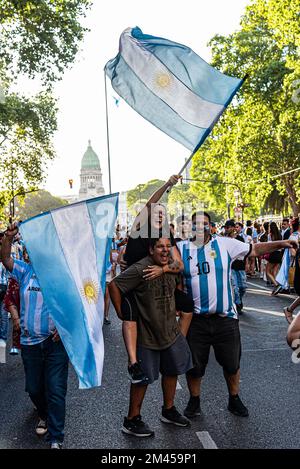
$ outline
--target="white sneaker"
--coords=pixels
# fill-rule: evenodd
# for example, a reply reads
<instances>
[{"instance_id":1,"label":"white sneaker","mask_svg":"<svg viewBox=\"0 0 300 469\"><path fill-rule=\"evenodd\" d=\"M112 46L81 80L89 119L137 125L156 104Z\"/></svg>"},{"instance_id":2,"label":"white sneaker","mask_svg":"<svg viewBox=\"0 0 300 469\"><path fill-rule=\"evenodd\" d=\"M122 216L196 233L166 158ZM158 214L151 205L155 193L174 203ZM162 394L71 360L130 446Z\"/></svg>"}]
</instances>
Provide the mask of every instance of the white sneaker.
<instances>
[{"instance_id":1,"label":"white sneaker","mask_svg":"<svg viewBox=\"0 0 300 469\"><path fill-rule=\"evenodd\" d=\"M47 424L45 420L39 419L35 430L37 435L40 436L44 436L47 432Z\"/></svg>"},{"instance_id":2,"label":"white sneaker","mask_svg":"<svg viewBox=\"0 0 300 469\"><path fill-rule=\"evenodd\" d=\"M50 446L50 449L62 449L62 443L54 442L52 442Z\"/></svg>"},{"instance_id":3,"label":"white sneaker","mask_svg":"<svg viewBox=\"0 0 300 469\"><path fill-rule=\"evenodd\" d=\"M0 363L6 363L6 344L5 340L1 339L0 340Z\"/></svg>"}]
</instances>

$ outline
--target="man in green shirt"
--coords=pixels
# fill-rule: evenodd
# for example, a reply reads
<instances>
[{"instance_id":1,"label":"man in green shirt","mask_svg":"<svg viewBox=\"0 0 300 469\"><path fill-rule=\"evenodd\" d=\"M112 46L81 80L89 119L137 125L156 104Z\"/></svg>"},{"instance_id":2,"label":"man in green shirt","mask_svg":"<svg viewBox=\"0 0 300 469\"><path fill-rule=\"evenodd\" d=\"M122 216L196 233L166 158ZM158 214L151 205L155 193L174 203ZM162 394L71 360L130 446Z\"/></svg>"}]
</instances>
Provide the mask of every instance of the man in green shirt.
<instances>
[{"instance_id":1,"label":"man in green shirt","mask_svg":"<svg viewBox=\"0 0 300 469\"><path fill-rule=\"evenodd\" d=\"M179 281L175 275L170 273L164 273L159 277L149 280L145 279L144 269L154 264L162 267L169 262L171 247L170 239L164 238L151 240L149 256L134 264L112 281L109 285L110 295L118 315L122 320L121 309L121 295L133 290L138 308L138 339L137 354L142 369L148 379L147 384L131 384L129 412L127 418L125 416L122 432L140 437L153 436L154 432L141 419L140 410L148 385L158 379L160 371L162 375L162 387L164 398L161 418L163 422L185 427L190 424L189 420L178 412L174 405L177 377L192 368L191 354L185 338L193 313L182 313L177 323L174 290L180 287Z\"/></svg>"}]
</instances>

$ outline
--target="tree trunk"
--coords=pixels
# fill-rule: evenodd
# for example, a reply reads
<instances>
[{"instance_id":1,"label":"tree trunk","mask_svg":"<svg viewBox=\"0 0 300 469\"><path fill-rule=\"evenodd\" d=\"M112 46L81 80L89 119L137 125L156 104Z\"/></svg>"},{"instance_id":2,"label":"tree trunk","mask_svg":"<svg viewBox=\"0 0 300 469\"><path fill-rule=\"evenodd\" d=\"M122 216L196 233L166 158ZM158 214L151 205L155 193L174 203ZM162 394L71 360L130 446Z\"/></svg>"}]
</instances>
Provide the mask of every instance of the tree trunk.
<instances>
[{"instance_id":1,"label":"tree trunk","mask_svg":"<svg viewBox=\"0 0 300 469\"><path fill-rule=\"evenodd\" d=\"M295 217L300 215L300 201L298 201L298 198L295 189L295 182L294 177L288 176L289 177L284 177L283 180L288 196L288 200L290 205L292 209L293 216L295 216Z\"/></svg>"}]
</instances>

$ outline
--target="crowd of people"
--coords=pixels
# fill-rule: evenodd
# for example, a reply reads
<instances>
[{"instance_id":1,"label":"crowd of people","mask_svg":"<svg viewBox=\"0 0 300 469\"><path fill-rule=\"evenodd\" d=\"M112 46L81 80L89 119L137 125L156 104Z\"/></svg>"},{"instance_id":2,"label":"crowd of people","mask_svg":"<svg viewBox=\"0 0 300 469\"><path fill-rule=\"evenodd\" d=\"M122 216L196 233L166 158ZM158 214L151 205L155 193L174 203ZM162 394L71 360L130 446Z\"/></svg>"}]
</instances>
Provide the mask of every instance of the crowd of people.
<instances>
[{"instance_id":1,"label":"crowd of people","mask_svg":"<svg viewBox=\"0 0 300 469\"><path fill-rule=\"evenodd\" d=\"M275 222L255 223L247 221L245 226L231 219L221 225L216 223L210 213L195 211L191 216L181 215L171 224L165 206L159 202L165 192L178 182L180 176L172 176L161 188L154 193L136 218L130 231L117 225L112 243L109 262L107 266L103 324L108 327L110 323L109 310L112 302L117 315L122 322L122 333L128 357L128 370L131 382L128 413L123 422L122 432L139 437L153 436L154 432L142 418L141 411L147 388L161 376L163 399L160 419L165 424L188 427L191 419L201 414L200 397L201 386L212 346L218 363L222 367L228 390L228 411L239 417L248 417L249 411L239 396L241 344L238 318L243 312L243 300L247 287L247 278L259 277L273 286L272 295L295 292L300 296L299 218L284 218L279 228ZM16 224L12 224L0 237L1 248L0 277L0 354L4 352L8 333L8 314L13 322L12 354L21 350L25 373L26 389L39 414L35 431L38 436L48 435L52 449L61 449L64 438L65 404L68 372L68 357L51 316L45 305L42 292L24 245L21 241ZM283 312L290 325L287 336L288 343L293 347L300 336L299 315L293 318L293 314L300 302L299 297ZM190 396L183 413L179 412L175 405L177 376L185 374Z\"/></svg>"}]
</instances>

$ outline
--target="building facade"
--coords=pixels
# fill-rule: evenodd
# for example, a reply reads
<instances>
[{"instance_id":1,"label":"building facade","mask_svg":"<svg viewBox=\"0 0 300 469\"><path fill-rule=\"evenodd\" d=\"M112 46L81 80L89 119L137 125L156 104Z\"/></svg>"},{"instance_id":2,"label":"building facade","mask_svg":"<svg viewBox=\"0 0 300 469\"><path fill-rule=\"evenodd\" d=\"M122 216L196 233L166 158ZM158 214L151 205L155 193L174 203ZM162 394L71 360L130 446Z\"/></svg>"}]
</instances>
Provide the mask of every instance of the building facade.
<instances>
[{"instance_id":1,"label":"building facade","mask_svg":"<svg viewBox=\"0 0 300 469\"><path fill-rule=\"evenodd\" d=\"M102 175L99 158L93 149L91 145L91 141L89 140L87 149L83 156L81 163L80 184L79 196L79 200L81 200L104 195L105 193L102 180Z\"/></svg>"}]
</instances>

